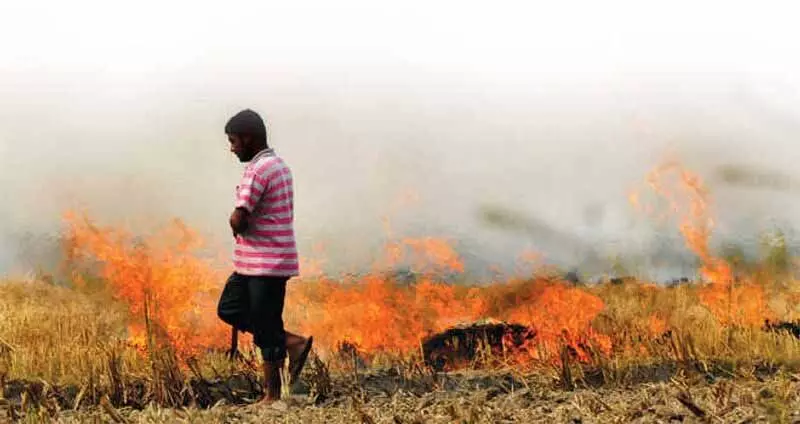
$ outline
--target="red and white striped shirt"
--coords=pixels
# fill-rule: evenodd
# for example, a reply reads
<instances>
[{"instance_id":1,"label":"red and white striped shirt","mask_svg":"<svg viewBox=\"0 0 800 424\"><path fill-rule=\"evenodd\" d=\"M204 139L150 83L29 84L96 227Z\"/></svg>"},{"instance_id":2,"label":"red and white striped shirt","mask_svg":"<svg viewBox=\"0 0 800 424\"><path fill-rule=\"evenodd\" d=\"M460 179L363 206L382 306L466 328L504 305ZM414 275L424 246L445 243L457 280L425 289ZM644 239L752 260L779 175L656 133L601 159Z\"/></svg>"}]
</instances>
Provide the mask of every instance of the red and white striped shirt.
<instances>
[{"instance_id":1,"label":"red and white striped shirt","mask_svg":"<svg viewBox=\"0 0 800 424\"><path fill-rule=\"evenodd\" d=\"M236 189L236 200L235 207L242 207L250 211L246 233L237 236L233 257L235 271L240 274L290 277L299 275L299 265L293 223L293 182L290 167L271 149L263 149L246 166L242 179Z\"/></svg>"}]
</instances>

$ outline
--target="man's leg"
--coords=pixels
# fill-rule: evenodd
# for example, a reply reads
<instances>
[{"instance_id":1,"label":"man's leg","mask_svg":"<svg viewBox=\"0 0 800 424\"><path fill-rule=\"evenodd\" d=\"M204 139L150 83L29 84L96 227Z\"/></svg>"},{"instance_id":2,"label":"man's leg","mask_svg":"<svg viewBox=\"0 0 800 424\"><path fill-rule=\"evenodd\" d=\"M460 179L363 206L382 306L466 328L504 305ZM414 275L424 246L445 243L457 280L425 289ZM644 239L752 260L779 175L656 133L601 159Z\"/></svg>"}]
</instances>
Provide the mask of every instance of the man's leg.
<instances>
[{"instance_id":1,"label":"man's leg","mask_svg":"<svg viewBox=\"0 0 800 424\"><path fill-rule=\"evenodd\" d=\"M281 389L280 371L286 357L286 336L284 330L282 316L284 304L286 279L270 277L252 277L248 279L250 315L250 321L252 326L255 344L260 348L264 362L265 395L263 401L270 402L280 399Z\"/></svg>"},{"instance_id":2,"label":"man's leg","mask_svg":"<svg viewBox=\"0 0 800 424\"><path fill-rule=\"evenodd\" d=\"M228 279L219 300L217 313L220 319L230 325L242 331L250 331L249 312L250 308L247 281L247 277L234 272Z\"/></svg>"}]
</instances>

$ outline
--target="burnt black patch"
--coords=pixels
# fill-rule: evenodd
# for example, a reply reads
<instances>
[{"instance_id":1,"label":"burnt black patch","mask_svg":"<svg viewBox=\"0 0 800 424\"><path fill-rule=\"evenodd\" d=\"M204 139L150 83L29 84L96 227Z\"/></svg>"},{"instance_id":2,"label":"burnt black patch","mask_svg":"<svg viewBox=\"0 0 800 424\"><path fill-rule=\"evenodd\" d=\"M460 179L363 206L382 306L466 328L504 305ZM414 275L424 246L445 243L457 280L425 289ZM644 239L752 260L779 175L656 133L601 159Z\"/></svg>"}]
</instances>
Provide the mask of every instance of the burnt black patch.
<instances>
[{"instance_id":1,"label":"burnt black patch","mask_svg":"<svg viewBox=\"0 0 800 424\"><path fill-rule=\"evenodd\" d=\"M787 333L792 335L800 340L800 321L781 321L773 322L769 320L765 320L764 330L769 331Z\"/></svg>"},{"instance_id":2,"label":"burnt black patch","mask_svg":"<svg viewBox=\"0 0 800 424\"><path fill-rule=\"evenodd\" d=\"M521 348L527 341L534 339L536 334L533 329L520 324L499 322L501 323L474 324L467 326L451 328L431 336L423 340L422 347L425 363L437 371L455 367L475 360L483 349L487 349L495 354L500 353L505 349Z\"/></svg>"}]
</instances>

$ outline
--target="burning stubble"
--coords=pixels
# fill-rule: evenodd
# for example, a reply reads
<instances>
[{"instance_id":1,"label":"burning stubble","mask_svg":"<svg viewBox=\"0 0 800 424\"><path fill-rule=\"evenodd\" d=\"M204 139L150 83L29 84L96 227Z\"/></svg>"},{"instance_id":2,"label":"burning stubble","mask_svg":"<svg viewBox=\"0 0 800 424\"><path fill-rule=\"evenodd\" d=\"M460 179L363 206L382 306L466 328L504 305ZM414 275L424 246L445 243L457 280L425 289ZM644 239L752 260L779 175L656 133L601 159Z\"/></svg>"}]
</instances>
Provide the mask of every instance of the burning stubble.
<instances>
[{"instance_id":1,"label":"burning stubble","mask_svg":"<svg viewBox=\"0 0 800 424\"><path fill-rule=\"evenodd\" d=\"M309 275L290 285L286 318L287 327L316 337L322 355L334 355L346 346L366 361L385 355L409 355L417 351L424 338L458 325L485 320L498 320L524 326L535 335L530 342L509 349L516 364L557 363L563 355L562 346L568 346L577 360L584 361L630 349L626 341L602 330L604 322L612 318L601 295L605 289L574 286L556 275L538 273L485 285L464 279L464 264L447 239L426 238L395 238L386 244L381 258L369 272L332 279L319 271L318 261L325 258L303 258L302 264L309 267ZM137 239L121 229L98 227L87 217L68 213L66 245L74 282L80 287L88 284L86 277L100 276L117 299L128 305L131 321L128 328L130 343L142 349L155 341L171 346L183 355L193 355L208 349L222 349L228 329L215 319L214 310L225 268L195 254L202 244L197 233L178 220L147 239ZM735 275L729 263L713 253L709 246L713 228L712 199L701 178L675 161L667 161L648 174L643 189L630 195L635 206L679 227L688 248L699 258L701 279L696 295L722 329L743 328L758 329L765 320L793 318L797 311L779 315L769 304L782 293L756 273ZM647 310L638 325L653 338L663 337L681 317L680 310ZM661 296L670 289L644 283L631 298ZM388 272L400 266L408 271L408 281Z\"/></svg>"}]
</instances>

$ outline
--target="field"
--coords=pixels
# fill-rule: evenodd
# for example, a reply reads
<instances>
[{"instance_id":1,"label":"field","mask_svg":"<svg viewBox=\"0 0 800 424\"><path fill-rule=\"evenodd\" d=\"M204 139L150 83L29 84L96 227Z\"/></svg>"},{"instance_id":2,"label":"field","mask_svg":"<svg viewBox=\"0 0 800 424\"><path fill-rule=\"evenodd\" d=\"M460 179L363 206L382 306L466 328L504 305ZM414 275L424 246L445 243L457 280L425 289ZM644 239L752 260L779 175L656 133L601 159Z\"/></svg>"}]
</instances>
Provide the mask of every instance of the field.
<instances>
[{"instance_id":1,"label":"field","mask_svg":"<svg viewBox=\"0 0 800 424\"><path fill-rule=\"evenodd\" d=\"M287 398L287 412L248 404L261 393L252 352L245 347L243 361L230 362L220 351L186 355L167 348L143 348L127 340L128 324L126 305L103 292L87 293L38 281L7 282L0 287L2 310L2 377L5 389L4 415L32 422L88 420L130 422L259 422L268 416L283 422L519 422L554 420L558 422L644 422L691 421L756 422L763 418L775 422L797 422L800 405L800 341L790 332L766 331L759 326L723 326L698 299L699 286L689 285L672 288L655 288L636 281L577 288L542 279L519 282L516 290L542 285L580 291L602 298L606 310L595 318L596 336L607 335L614 347L611 351L591 350L589 356L573 355L531 357L524 353L480 352L456 369L435 372L424 365L419 353L369 355L346 350L326 352L326 358L312 357L295 394ZM645 317L658 310L666 311L665 328ZM668 337L652 337L652 330L641 325L672 329Z\"/></svg>"},{"instance_id":2,"label":"field","mask_svg":"<svg viewBox=\"0 0 800 424\"><path fill-rule=\"evenodd\" d=\"M699 279L668 286L629 277L589 284L566 281L559 270L535 265L536 272L476 283L463 274L463 264L448 240L433 238L390 240L385 257L372 272L332 278L316 271L317 263L306 259L303 279L290 284L285 318L288 329L315 336L315 349L300 382L277 408L252 404L261 394L257 356L248 337L241 337L241 358L227 359L230 331L216 318L215 307L225 277L224 266L203 252L200 236L177 220L146 238L118 228L99 226L85 214L65 214L63 270L58 278L45 275L0 283L0 417L25 422L334 422L390 423L463 422L800 422L800 282L794 278L794 263L783 239L777 236L758 259L716 254L710 244L709 198L696 176L672 164L659 169L647 179L653 191L670 205L689 249L699 257ZM399 263L411 270L402 276L384 271ZM677 175L678 189L668 188L660 176ZM653 210L638 193L631 200L646 212Z\"/></svg>"}]
</instances>

